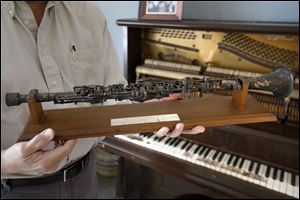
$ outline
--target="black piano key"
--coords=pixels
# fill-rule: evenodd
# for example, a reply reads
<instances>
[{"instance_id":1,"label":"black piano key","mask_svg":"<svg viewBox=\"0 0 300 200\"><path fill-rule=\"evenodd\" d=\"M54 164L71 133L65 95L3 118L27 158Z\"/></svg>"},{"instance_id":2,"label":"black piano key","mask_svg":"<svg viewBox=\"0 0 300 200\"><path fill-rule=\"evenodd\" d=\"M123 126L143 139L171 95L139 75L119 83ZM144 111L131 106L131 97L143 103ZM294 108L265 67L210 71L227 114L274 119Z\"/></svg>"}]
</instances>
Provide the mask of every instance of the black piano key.
<instances>
[{"instance_id":1,"label":"black piano key","mask_svg":"<svg viewBox=\"0 0 300 200\"><path fill-rule=\"evenodd\" d=\"M153 135L150 133L150 132L145 132L145 136Z\"/></svg>"},{"instance_id":2,"label":"black piano key","mask_svg":"<svg viewBox=\"0 0 300 200\"><path fill-rule=\"evenodd\" d=\"M255 170L255 174L257 174L258 175L261 165L262 164L258 163L256 169Z\"/></svg>"},{"instance_id":3,"label":"black piano key","mask_svg":"<svg viewBox=\"0 0 300 200\"><path fill-rule=\"evenodd\" d=\"M249 166L248 171L251 172L253 168L254 162L255 161L251 161Z\"/></svg>"},{"instance_id":4,"label":"black piano key","mask_svg":"<svg viewBox=\"0 0 300 200\"><path fill-rule=\"evenodd\" d=\"M221 152L221 154L218 160L220 162L223 158L225 154L224 152Z\"/></svg>"},{"instance_id":5,"label":"black piano key","mask_svg":"<svg viewBox=\"0 0 300 200\"><path fill-rule=\"evenodd\" d=\"M180 144L178 143L182 140L178 138L175 138L177 139L173 142L172 146L176 147L177 145L175 144Z\"/></svg>"},{"instance_id":6,"label":"black piano key","mask_svg":"<svg viewBox=\"0 0 300 200\"><path fill-rule=\"evenodd\" d=\"M181 140L177 138L171 142L170 145L170 146L174 146L175 143L179 140Z\"/></svg>"},{"instance_id":7,"label":"black piano key","mask_svg":"<svg viewBox=\"0 0 300 200\"><path fill-rule=\"evenodd\" d=\"M275 180L277 176L278 170L277 168L274 168L273 177L271 177Z\"/></svg>"},{"instance_id":8,"label":"black piano key","mask_svg":"<svg viewBox=\"0 0 300 200\"><path fill-rule=\"evenodd\" d=\"M171 138L170 138L166 140L165 143L166 144L167 144L173 139Z\"/></svg>"},{"instance_id":9,"label":"black piano key","mask_svg":"<svg viewBox=\"0 0 300 200\"><path fill-rule=\"evenodd\" d=\"M201 147L203 145L198 145L196 149L195 149L193 153L196 154Z\"/></svg>"},{"instance_id":10,"label":"black piano key","mask_svg":"<svg viewBox=\"0 0 300 200\"><path fill-rule=\"evenodd\" d=\"M207 147L202 146L204 147L200 150L202 151L199 151L199 156L200 156L204 153L207 148Z\"/></svg>"},{"instance_id":11,"label":"black piano key","mask_svg":"<svg viewBox=\"0 0 300 200\"><path fill-rule=\"evenodd\" d=\"M229 163L230 163L234 156L231 154L226 164L229 165Z\"/></svg>"},{"instance_id":12,"label":"black piano key","mask_svg":"<svg viewBox=\"0 0 300 200\"><path fill-rule=\"evenodd\" d=\"M156 136L154 137L154 141L158 140L159 138L160 137Z\"/></svg>"},{"instance_id":13,"label":"black piano key","mask_svg":"<svg viewBox=\"0 0 300 200\"><path fill-rule=\"evenodd\" d=\"M167 143L169 146L170 146L172 142L173 142L177 139L173 138Z\"/></svg>"},{"instance_id":14,"label":"black piano key","mask_svg":"<svg viewBox=\"0 0 300 200\"><path fill-rule=\"evenodd\" d=\"M176 138L172 138L172 140L167 144L170 146L174 144L174 143L177 139Z\"/></svg>"},{"instance_id":15,"label":"black piano key","mask_svg":"<svg viewBox=\"0 0 300 200\"><path fill-rule=\"evenodd\" d=\"M194 144L192 143L190 143L190 146L189 144L185 151L189 151L190 149Z\"/></svg>"},{"instance_id":16,"label":"black piano key","mask_svg":"<svg viewBox=\"0 0 300 200\"><path fill-rule=\"evenodd\" d=\"M158 141L160 142L164 139L165 139L166 136L162 136L164 137L160 137Z\"/></svg>"},{"instance_id":17,"label":"black piano key","mask_svg":"<svg viewBox=\"0 0 300 200\"><path fill-rule=\"evenodd\" d=\"M281 182L285 181L284 180L284 172L285 171L281 170L280 181Z\"/></svg>"},{"instance_id":18,"label":"black piano key","mask_svg":"<svg viewBox=\"0 0 300 200\"><path fill-rule=\"evenodd\" d=\"M146 133L144 132L138 134L141 136L145 136Z\"/></svg>"},{"instance_id":19,"label":"black piano key","mask_svg":"<svg viewBox=\"0 0 300 200\"><path fill-rule=\"evenodd\" d=\"M220 152L218 149L214 154L212 158L212 160L215 160L219 154Z\"/></svg>"},{"instance_id":20,"label":"black piano key","mask_svg":"<svg viewBox=\"0 0 300 200\"><path fill-rule=\"evenodd\" d=\"M266 175L264 175L268 178L270 176L270 172L271 168L270 166L267 166Z\"/></svg>"},{"instance_id":21,"label":"black piano key","mask_svg":"<svg viewBox=\"0 0 300 200\"><path fill-rule=\"evenodd\" d=\"M204 157L204 158L207 157L207 156L211 150L212 149L209 149L205 152Z\"/></svg>"},{"instance_id":22,"label":"black piano key","mask_svg":"<svg viewBox=\"0 0 300 200\"><path fill-rule=\"evenodd\" d=\"M153 134L154 133L148 132L147 133L145 136L145 137L150 138Z\"/></svg>"},{"instance_id":23,"label":"black piano key","mask_svg":"<svg viewBox=\"0 0 300 200\"><path fill-rule=\"evenodd\" d=\"M177 147L178 145L178 144L183 140L179 139L174 143L174 145L172 146Z\"/></svg>"},{"instance_id":24,"label":"black piano key","mask_svg":"<svg viewBox=\"0 0 300 200\"><path fill-rule=\"evenodd\" d=\"M245 159L243 157L242 160L239 165L238 168L241 169L244 163Z\"/></svg>"},{"instance_id":25,"label":"black piano key","mask_svg":"<svg viewBox=\"0 0 300 200\"><path fill-rule=\"evenodd\" d=\"M181 148L183 150L189 143L187 140Z\"/></svg>"},{"instance_id":26,"label":"black piano key","mask_svg":"<svg viewBox=\"0 0 300 200\"><path fill-rule=\"evenodd\" d=\"M294 174L292 174L291 185L294 186L296 185L296 175Z\"/></svg>"},{"instance_id":27,"label":"black piano key","mask_svg":"<svg viewBox=\"0 0 300 200\"><path fill-rule=\"evenodd\" d=\"M236 156L235 161L234 159L233 166L235 167L237 165L238 161L240 158L239 156Z\"/></svg>"}]
</instances>

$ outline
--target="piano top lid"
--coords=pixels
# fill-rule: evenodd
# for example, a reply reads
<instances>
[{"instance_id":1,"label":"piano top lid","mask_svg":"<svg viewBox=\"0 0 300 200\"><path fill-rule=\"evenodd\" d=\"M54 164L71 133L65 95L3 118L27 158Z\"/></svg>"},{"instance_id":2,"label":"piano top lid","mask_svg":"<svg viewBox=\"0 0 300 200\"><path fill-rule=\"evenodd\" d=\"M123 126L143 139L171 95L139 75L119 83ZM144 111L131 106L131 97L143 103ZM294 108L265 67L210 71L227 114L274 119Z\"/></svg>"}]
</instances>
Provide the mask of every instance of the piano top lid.
<instances>
[{"instance_id":1,"label":"piano top lid","mask_svg":"<svg viewBox=\"0 0 300 200\"><path fill-rule=\"evenodd\" d=\"M142 28L172 28L201 30L216 31L221 31L244 32L267 33L295 34L299 34L299 23L295 22L271 22L249 21L228 21L206 20L200 20L188 19L180 21L159 21L149 20L127 19L119 19L115 22L121 26L133 27Z\"/></svg>"}]
</instances>

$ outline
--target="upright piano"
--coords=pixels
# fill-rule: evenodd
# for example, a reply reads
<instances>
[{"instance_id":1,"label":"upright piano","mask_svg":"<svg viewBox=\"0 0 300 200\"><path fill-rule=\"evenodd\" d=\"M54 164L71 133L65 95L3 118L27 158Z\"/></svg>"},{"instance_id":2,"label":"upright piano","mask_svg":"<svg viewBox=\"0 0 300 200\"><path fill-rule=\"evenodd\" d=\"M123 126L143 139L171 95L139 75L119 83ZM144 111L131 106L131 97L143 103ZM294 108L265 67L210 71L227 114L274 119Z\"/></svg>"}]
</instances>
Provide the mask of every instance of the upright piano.
<instances>
[{"instance_id":1,"label":"upright piano","mask_svg":"<svg viewBox=\"0 0 300 200\"><path fill-rule=\"evenodd\" d=\"M207 128L205 133L196 135L183 135L177 138L162 137L158 138L152 133L134 133L126 135L117 135L105 138L100 145L103 150L120 155L117 194L118 198L197 198L201 197L220 198L299 198L299 58L299 29L298 24L290 23L276 23L254 22L185 20L177 22L142 21L131 19L118 20L117 24L123 27L124 35L125 75L129 83L141 78L180 79L186 76L205 77L232 77L237 76L254 77L270 72L278 65L288 66L292 70L294 77L294 90L288 98L276 98L268 92L250 91L252 96L277 116L278 122L262 123ZM231 95L228 91L216 95Z\"/></svg>"}]
</instances>

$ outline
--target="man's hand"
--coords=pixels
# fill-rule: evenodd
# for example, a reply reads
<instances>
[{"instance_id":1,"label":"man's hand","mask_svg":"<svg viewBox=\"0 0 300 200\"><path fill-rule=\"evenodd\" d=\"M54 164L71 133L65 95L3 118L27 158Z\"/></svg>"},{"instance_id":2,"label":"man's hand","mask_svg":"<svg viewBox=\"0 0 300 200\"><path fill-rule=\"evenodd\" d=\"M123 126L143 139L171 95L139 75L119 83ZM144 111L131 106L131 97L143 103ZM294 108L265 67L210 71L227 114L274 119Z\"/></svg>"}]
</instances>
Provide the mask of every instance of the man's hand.
<instances>
[{"instance_id":1,"label":"man's hand","mask_svg":"<svg viewBox=\"0 0 300 200\"><path fill-rule=\"evenodd\" d=\"M184 134L194 134L203 133L205 130L206 129L202 126L197 126L195 127L191 130L183 130L184 128L184 124L182 123L177 123L174 130L170 131L168 127L162 127L159 131L155 133L158 137L161 137L167 135L172 138L177 137L183 133ZM178 93L170 94L170 95L171 96L160 99L152 99L148 101L145 101L145 103L161 101L169 101L176 100L182 98L182 94Z\"/></svg>"},{"instance_id":2,"label":"man's hand","mask_svg":"<svg viewBox=\"0 0 300 200\"><path fill-rule=\"evenodd\" d=\"M54 149L50 151L45 151L41 149L47 146L53 139L55 135L53 129L47 129L42 132L27 142L20 142L15 144L6 150L1 151L1 174L45 174L50 173L56 170L60 162L69 154L70 154L74 146L75 146L76 140L70 140L66 141L63 145L59 146Z\"/></svg>"}]
</instances>

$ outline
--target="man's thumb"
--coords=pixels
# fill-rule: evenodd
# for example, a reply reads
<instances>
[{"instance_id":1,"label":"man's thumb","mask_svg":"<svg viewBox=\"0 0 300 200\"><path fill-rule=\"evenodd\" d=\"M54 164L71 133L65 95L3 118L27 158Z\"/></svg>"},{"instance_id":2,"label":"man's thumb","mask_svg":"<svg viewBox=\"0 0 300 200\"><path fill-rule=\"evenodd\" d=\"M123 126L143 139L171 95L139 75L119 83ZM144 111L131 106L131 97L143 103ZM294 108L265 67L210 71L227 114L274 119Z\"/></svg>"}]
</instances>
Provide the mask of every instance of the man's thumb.
<instances>
[{"instance_id":1,"label":"man's thumb","mask_svg":"<svg viewBox=\"0 0 300 200\"><path fill-rule=\"evenodd\" d=\"M53 139L55 134L54 133L53 129L48 128L48 129L45 130L37 135L29 141L27 143L24 150L25 155L28 155L33 153L41 149L50 143Z\"/></svg>"}]
</instances>

